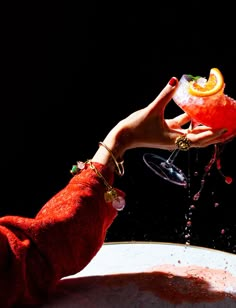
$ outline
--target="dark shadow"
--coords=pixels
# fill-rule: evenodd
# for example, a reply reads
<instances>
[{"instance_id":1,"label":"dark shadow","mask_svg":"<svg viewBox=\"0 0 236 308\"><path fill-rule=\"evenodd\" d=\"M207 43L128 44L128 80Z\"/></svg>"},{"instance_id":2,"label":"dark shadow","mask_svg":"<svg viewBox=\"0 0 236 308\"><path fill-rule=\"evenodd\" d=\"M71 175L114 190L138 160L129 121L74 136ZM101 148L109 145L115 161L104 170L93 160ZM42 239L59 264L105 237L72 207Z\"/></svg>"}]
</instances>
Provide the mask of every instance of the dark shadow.
<instances>
[{"instance_id":1,"label":"dark shadow","mask_svg":"<svg viewBox=\"0 0 236 308\"><path fill-rule=\"evenodd\" d=\"M202 304L211 303L216 307L236 307L236 294L222 292L211 290L211 286L204 279L195 277L187 277L172 275L157 271L155 272L150 272L106 275L102 276L95 276L65 279L60 282L56 291L43 307L62 307L71 308L75 307L92 308L116 308L120 307L124 308L137 307L144 308L155 307L176 307L175 305L187 303L201 307Z\"/></svg>"}]
</instances>

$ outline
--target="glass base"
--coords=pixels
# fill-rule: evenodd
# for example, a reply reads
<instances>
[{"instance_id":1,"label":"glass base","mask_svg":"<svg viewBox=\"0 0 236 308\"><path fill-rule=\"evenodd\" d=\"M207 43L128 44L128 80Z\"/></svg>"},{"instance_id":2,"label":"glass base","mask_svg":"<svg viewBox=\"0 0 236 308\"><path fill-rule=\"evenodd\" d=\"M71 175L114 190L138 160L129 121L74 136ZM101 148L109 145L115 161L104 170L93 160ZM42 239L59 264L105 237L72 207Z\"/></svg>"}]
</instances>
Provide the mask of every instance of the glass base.
<instances>
[{"instance_id":1,"label":"glass base","mask_svg":"<svg viewBox=\"0 0 236 308\"><path fill-rule=\"evenodd\" d=\"M187 187L187 178L181 169L180 169L172 163L169 163L167 159L155 154L150 153L146 153L143 155L143 159L146 165L156 174L162 178L168 181L177 185L183 186Z\"/></svg>"}]
</instances>

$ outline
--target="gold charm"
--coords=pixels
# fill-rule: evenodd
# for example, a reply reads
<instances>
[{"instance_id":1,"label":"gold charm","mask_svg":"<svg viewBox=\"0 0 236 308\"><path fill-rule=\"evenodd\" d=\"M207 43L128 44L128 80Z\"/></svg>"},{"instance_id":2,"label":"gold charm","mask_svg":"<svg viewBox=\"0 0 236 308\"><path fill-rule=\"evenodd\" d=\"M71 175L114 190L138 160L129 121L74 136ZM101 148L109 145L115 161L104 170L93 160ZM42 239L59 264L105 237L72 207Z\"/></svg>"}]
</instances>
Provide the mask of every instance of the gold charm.
<instances>
[{"instance_id":1,"label":"gold charm","mask_svg":"<svg viewBox=\"0 0 236 308\"><path fill-rule=\"evenodd\" d=\"M189 149L191 145L191 141L185 136L179 136L178 138L177 136L175 143L178 149L183 150L181 151L185 151L189 150Z\"/></svg>"},{"instance_id":2,"label":"gold charm","mask_svg":"<svg viewBox=\"0 0 236 308\"><path fill-rule=\"evenodd\" d=\"M113 202L116 198L117 200L118 195L116 190L114 189L111 189L107 190L104 194L104 198L106 202Z\"/></svg>"}]
</instances>

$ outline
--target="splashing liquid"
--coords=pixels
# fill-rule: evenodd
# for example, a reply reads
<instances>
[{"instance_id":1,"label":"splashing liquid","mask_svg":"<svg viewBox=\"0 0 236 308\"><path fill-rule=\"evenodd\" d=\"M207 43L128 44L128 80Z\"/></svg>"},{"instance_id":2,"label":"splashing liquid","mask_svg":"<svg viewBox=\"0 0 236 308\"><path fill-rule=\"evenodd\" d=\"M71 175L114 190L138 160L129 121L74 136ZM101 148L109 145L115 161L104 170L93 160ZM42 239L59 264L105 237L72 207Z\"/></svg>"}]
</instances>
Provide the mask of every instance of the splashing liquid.
<instances>
[{"instance_id":1,"label":"splashing liquid","mask_svg":"<svg viewBox=\"0 0 236 308\"><path fill-rule=\"evenodd\" d=\"M200 187L198 191L193 195L193 198L191 195L191 183L190 160L190 153L188 156L188 179L187 184L189 205L187 215L186 213L185 218L186 222L184 232L185 244L188 245L192 244L191 243L192 231L192 218L195 208L196 210L196 206L195 202L199 200L202 191L205 185L207 176L209 176L210 172L214 165L215 165L217 170L223 179L226 184L231 184L233 180L231 176L225 176L223 172L222 173L221 162L221 158L220 156L224 148L224 144L215 144L213 154L206 166L205 166L203 175L202 176L200 182ZM198 161L198 152L195 159L195 163L199 162ZM214 207L218 207L219 203L215 201ZM197 177L198 173L196 170L193 174Z\"/></svg>"},{"instance_id":2,"label":"splashing liquid","mask_svg":"<svg viewBox=\"0 0 236 308\"><path fill-rule=\"evenodd\" d=\"M201 181L201 185L199 191L194 195L193 200L197 201L199 199L201 192L204 187L206 178L210 171L214 163L215 165L216 163L216 168L219 173L223 178L226 184L231 184L232 182L232 178L224 175L221 169L221 163L220 154L221 154L223 150L220 145L215 144L214 147L214 151L212 156L209 162L205 167L204 169L205 171L202 177Z\"/></svg>"}]
</instances>

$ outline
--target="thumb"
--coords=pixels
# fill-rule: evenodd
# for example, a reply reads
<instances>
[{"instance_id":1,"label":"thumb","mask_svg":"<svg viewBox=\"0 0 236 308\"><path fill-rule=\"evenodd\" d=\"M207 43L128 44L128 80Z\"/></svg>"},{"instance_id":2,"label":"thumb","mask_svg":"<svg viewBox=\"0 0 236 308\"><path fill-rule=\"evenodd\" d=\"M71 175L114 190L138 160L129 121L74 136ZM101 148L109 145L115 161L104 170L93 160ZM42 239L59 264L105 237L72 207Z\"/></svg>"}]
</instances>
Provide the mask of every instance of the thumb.
<instances>
[{"instance_id":1,"label":"thumb","mask_svg":"<svg viewBox=\"0 0 236 308\"><path fill-rule=\"evenodd\" d=\"M178 79L176 77L172 77L168 83L164 88L154 100L151 104L152 106L152 108L158 108L159 110L163 110L170 101L171 100L174 93L177 88L178 83Z\"/></svg>"}]
</instances>

